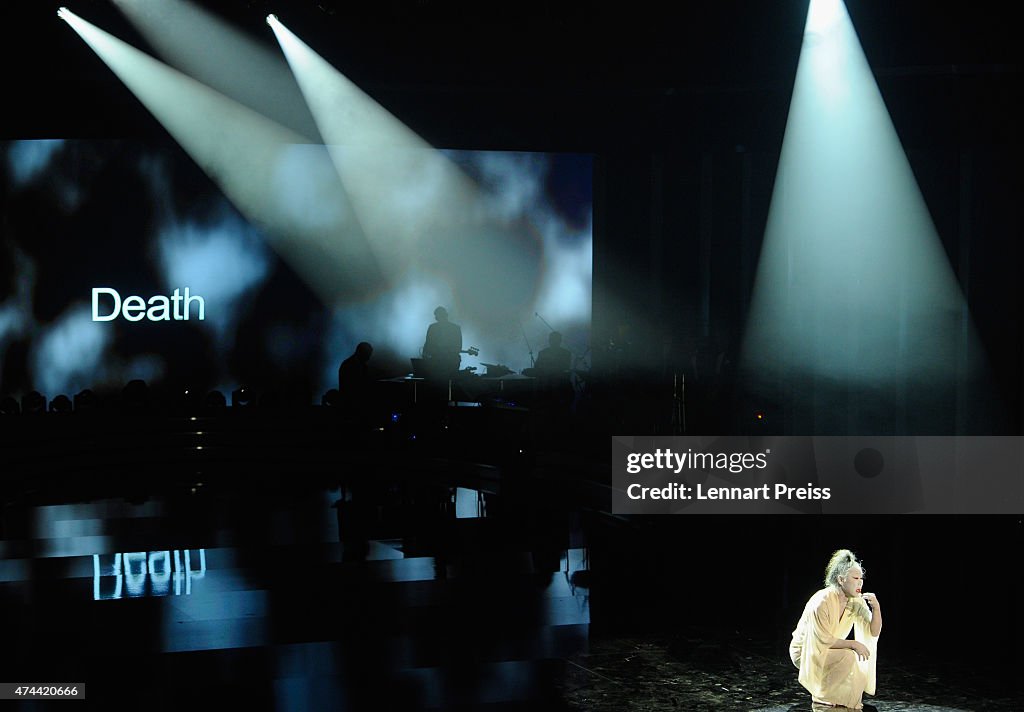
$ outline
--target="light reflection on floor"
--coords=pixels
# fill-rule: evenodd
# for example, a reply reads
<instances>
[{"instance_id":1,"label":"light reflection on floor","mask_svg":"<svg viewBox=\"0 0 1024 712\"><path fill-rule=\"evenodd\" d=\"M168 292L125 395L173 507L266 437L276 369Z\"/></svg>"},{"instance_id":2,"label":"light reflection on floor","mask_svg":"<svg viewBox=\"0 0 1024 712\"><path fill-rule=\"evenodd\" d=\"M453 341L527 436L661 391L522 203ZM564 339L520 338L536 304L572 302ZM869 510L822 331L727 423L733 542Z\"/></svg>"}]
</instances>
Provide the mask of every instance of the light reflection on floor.
<instances>
[{"instance_id":1,"label":"light reflection on floor","mask_svg":"<svg viewBox=\"0 0 1024 712\"><path fill-rule=\"evenodd\" d=\"M206 549L190 550L175 549L152 552L126 552L109 555L93 554L94 600L111 600L126 597L181 595L191 595L194 581L205 579L206 572Z\"/></svg>"},{"instance_id":2,"label":"light reflection on floor","mask_svg":"<svg viewBox=\"0 0 1024 712\"><path fill-rule=\"evenodd\" d=\"M486 501L481 491L461 487L457 487L454 494L455 500L455 516L460 519L467 518L478 518L486 516Z\"/></svg>"},{"instance_id":3,"label":"light reflection on floor","mask_svg":"<svg viewBox=\"0 0 1024 712\"><path fill-rule=\"evenodd\" d=\"M345 556L354 543L340 540L338 500L352 495L328 488L279 500L251 497L225 509L204 491L177 501L152 500L137 504L113 500L26 508L18 523L5 519L3 548L19 557L0 560L0 581L11 593L47 590L42 607L57 605L63 613L53 618L54 632L72 630L69 640L88 641L97 659L129 669L157 668L159 656L176 655L174 665L198 674L221 655L235 661L227 667L272 664L271 696L289 700L284 709L332 709L330 700L359 699L350 686L368 678L387 680L422 707L441 706L455 698L471 704L532 699L559 674L536 666L585 649L590 617L589 590L577 582L588 566L587 550L553 539L554 551L491 550L480 542L502 541L504 524L487 510L497 495L469 487L438 487L433 495L417 484L413 500L429 514L425 525L436 533L410 540L402 534L405 520L384 514L388 506L407 506L408 499L387 489L382 507L365 506L371 518L357 521L376 533L395 532L357 543L358 557Z\"/></svg>"},{"instance_id":4,"label":"light reflection on floor","mask_svg":"<svg viewBox=\"0 0 1024 712\"><path fill-rule=\"evenodd\" d=\"M685 665L646 641L607 651L597 649L591 636L590 551L575 514L511 517L499 495L470 487L430 487L418 482L407 492L396 488L360 492L362 507L342 514L334 505L344 496L340 488L247 498L198 496L133 504L112 500L5 511L0 572L0 614L9 643L27 662L65 660L65 670L84 671L93 690L112 689L126 677L110 670L137 672L134 693L153 694L149 681L154 670L194 681L201 689L237 692L251 688L250 708L317 709L435 708L529 705L537 710L553 699L558 709L604 710L727 709L790 712L810 709L789 670L773 666L767 654L739 674ZM910 675L885 681L904 701L873 700L876 709L888 712L960 712L983 708L959 697L923 693L918 702L908 696L924 677ZM1001 702L993 710L1021 709Z\"/></svg>"}]
</instances>

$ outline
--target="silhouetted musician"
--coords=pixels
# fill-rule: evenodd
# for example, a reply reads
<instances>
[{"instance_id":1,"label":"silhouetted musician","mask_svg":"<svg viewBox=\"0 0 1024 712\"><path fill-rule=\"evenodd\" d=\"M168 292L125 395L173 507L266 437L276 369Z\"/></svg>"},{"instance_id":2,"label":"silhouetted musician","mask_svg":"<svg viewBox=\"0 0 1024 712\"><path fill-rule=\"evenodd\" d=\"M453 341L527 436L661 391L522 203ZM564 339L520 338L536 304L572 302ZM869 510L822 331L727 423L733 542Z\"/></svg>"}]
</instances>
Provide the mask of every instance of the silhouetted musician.
<instances>
[{"instance_id":1,"label":"silhouetted musician","mask_svg":"<svg viewBox=\"0 0 1024 712\"><path fill-rule=\"evenodd\" d=\"M554 331L549 334L549 346L540 351L534 367L537 376L550 378L562 375L568 379L571 362L571 352L562 346L562 336L560 332Z\"/></svg>"},{"instance_id":2,"label":"silhouetted musician","mask_svg":"<svg viewBox=\"0 0 1024 712\"><path fill-rule=\"evenodd\" d=\"M340 404L349 411L362 414L370 404L371 396L371 384L368 363L373 353L373 346L367 342L360 342L351 356L345 359L340 366L338 372L338 387Z\"/></svg>"},{"instance_id":3,"label":"silhouetted musician","mask_svg":"<svg viewBox=\"0 0 1024 712\"><path fill-rule=\"evenodd\" d=\"M537 376L540 395L553 406L564 407L571 402L573 395L570 373L572 356L570 351L562 346L562 336L560 332L552 331L549 336L549 346L540 351L532 372Z\"/></svg>"},{"instance_id":4,"label":"silhouetted musician","mask_svg":"<svg viewBox=\"0 0 1024 712\"><path fill-rule=\"evenodd\" d=\"M428 327L425 342L422 349L422 356L424 360L424 365L430 375L439 378L450 378L458 371L461 363L462 341L462 334L460 326L449 321L447 309L439 305L434 311L436 321Z\"/></svg>"}]
</instances>

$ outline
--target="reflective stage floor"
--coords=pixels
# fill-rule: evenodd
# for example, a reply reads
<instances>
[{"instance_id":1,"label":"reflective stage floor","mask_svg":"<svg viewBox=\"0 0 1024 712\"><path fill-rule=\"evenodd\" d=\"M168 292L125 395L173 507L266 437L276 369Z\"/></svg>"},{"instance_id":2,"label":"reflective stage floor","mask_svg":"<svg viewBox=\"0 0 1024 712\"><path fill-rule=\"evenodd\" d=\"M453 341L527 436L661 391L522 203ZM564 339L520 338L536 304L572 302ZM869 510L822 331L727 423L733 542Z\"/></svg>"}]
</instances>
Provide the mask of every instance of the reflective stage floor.
<instances>
[{"instance_id":1,"label":"reflective stage floor","mask_svg":"<svg viewBox=\"0 0 1024 712\"><path fill-rule=\"evenodd\" d=\"M254 710L754 710L776 712L812 709L785 657L785 642L710 626L698 612L687 623L640 635L593 624L591 603L618 569L596 579L592 568L593 526L578 508L569 505L535 506L492 480L461 484L430 478L388 482L321 482L249 488L237 480L221 484L179 481L133 502L113 497L70 504L23 500L5 504L0 532L0 606L5 660L3 682L85 682L87 702L5 703L15 709L179 709L199 706ZM995 694L982 669L945 669L893 656L880 669L878 711L1022 710L1019 697ZM642 606L653 578L629 574L616 582ZM601 614L612 621L625 611L610 606Z\"/></svg>"},{"instance_id":2,"label":"reflective stage floor","mask_svg":"<svg viewBox=\"0 0 1024 712\"><path fill-rule=\"evenodd\" d=\"M521 529L532 523L487 515L497 500L476 490L440 485L367 489L307 488L302 491L216 492L208 485L134 503L113 499L78 504L5 507L0 553L0 605L4 635L6 682L85 682L88 700L101 708L178 709L206 700L253 709L311 710L499 708L521 702L559 704L568 658L586 650L589 619L588 591L574 583L586 566L585 550L572 545L569 520L546 532L557 535L549 544Z\"/></svg>"},{"instance_id":3,"label":"reflective stage floor","mask_svg":"<svg viewBox=\"0 0 1024 712\"><path fill-rule=\"evenodd\" d=\"M698 637L694 635L670 639L654 636L592 640L589 652L572 658L565 697L573 709L650 711L711 710L746 712L820 712L821 706L812 706L810 696L796 682L796 671L779 652L779 647L748 639L724 642L714 637ZM971 671L943 671L912 661L881 657L877 696L865 696L865 709L883 712L960 712L980 710L1008 711L1021 709L1021 697L1004 682L1004 694L992 696L990 680L980 684Z\"/></svg>"}]
</instances>

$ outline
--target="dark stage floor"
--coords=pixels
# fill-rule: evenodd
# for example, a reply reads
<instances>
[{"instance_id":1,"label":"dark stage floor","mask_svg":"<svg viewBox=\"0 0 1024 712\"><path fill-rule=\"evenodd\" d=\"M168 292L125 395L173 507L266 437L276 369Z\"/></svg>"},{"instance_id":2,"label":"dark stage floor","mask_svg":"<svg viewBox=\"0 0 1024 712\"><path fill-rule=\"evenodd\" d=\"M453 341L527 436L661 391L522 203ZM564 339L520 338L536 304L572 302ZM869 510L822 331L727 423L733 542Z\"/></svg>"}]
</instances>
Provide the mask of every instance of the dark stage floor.
<instances>
[{"instance_id":1,"label":"dark stage floor","mask_svg":"<svg viewBox=\"0 0 1024 712\"><path fill-rule=\"evenodd\" d=\"M69 504L33 500L31 493L4 505L0 549L0 602L6 682L85 682L88 708L177 709L200 706L276 710L505 709L620 710L810 710L810 705L785 657L784 643L673 623L659 634L603 634L592 627L591 603L603 584L591 574L593 534L581 508L518 497L508 484L479 475L474 482L454 482L436 474L386 481L364 479L338 483L298 473L248 487L244 477L221 482L164 481L159 490L131 501L109 497ZM888 657L880 669L878 710L1018 710L1021 700L993 696L979 668L927 668L918 661ZM639 577L622 583L642 602L652 581ZM79 702L22 703L22 709L79 709Z\"/></svg>"},{"instance_id":2,"label":"dark stage floor","mask_svg":"<svg viewBox=\"0 0 1024 712\"><path fill-rule=\"evenodd\" d=\"M384 487L371 493L349 490L339 512L340 489L319 487L227 493L209 484L133 504L111 499L79 504L5 507L0 565L6 681L87 683L87 699L99 708L178 709L208 699L252 709L308 710L498 708L523 701L557 704L570 657L586 652L589 617L588 590L573 583L586 566L585 549L574 547L567 520L557 541L544 542L507 527L508 518L485 517L496 500L468 488L428 485Z\"/></svg>"},{"instance_id":3,"label":"dark stage floor","mask_svg":"<svg viewBox=\"0 0 1024 712\"><path fill-rule=\"evenodd\" d=\"M777 649L761 641L747 640L724 644L710 636L698 637L696 632L690 637L669 639L653 637L591 640L589 652L572 657L565 697L573 709L653 711L682 710L730 710L748 712L811 712L810 696L796 682L796 672ZM877 696L865 698L865 702L881 712L962 712L968 710L1020 710L1019 696L993 696L991 690L996 681L978 681L977 671L944 671L940 677L938 670L910 660L885 658L884 646L881 651Z\"/></svg>"}]
</instances>

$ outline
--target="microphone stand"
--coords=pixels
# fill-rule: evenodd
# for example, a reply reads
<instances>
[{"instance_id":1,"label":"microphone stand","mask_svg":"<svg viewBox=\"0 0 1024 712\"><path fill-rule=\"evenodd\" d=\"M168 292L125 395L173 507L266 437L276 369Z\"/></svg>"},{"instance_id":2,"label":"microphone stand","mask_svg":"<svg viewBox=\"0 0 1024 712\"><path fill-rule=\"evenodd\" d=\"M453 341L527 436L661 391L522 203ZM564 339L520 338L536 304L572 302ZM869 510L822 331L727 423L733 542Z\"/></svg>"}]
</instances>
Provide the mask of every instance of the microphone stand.
<instances>
[{"instance_id":1,"label":"microphone stand","mask_svg":"<svg viewBox=\"0 0 1024 712\"><path fill-rule=\"evenodd\" d=\"M536 317L552 332L556 330L539 314L539 313L535 312L535 317Z\"/></svg>"},{"instance_id":2,"label":"microphone stand","mask_svg":"<svg viewBox=\"0 0 1024 712\"><path fill-rule=\"evenodd\" d=\"M582 394L586 386L587 378L580 375L584 369L580 368L581 364L585 367L585 371L589 377L590 370L586 361L590 351L589 343L583 352L575 356L573 360L573 366L571 371L574 390L577 394Z\"/></svg>"},{"instance_id":3,"label":"microphone stand","mask_svg":"<svg viewBox=\"0 0 1024 712\"><path fill-rule=\"evenodd\" d=\"M529 341L524 328L520 319L519 321L521 330L529 352L531 368L535 366L534 356L532 351L532 347Z\"/></svg>"}]
</instances>

